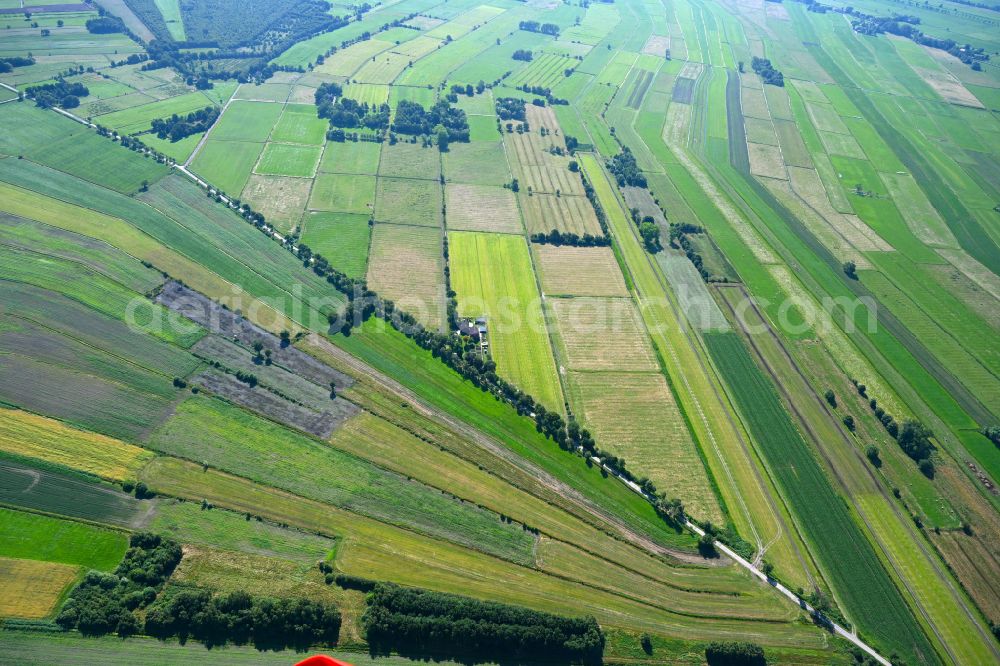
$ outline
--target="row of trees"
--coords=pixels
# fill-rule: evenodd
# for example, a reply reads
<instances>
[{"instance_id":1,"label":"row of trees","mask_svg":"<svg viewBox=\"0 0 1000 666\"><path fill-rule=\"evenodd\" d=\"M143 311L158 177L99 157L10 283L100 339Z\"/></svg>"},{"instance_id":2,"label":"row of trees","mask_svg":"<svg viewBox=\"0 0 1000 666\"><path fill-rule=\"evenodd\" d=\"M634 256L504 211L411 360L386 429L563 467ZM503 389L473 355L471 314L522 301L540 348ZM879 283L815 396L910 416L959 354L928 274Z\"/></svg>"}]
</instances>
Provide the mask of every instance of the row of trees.
<instances>
[{"instance_id":1,"label":"row of trees","mask_svg":"<svg viewBox=\"0 0 1000 666\"><path fill-rule=\"evenodd\" d=\"M542 244L549 244L559 246L591 247L610 246L610 238L606 236L597 236L587 233L583 234L582 236L572 232L561 232L557 229L553 229L547 233L536 233L531 235L530 240L535 243Z\"/></svg>"},{"instance_id":2,"label":"row of trees","mask_svg":"<svg viewBox=\"0 0 1000 666\"><path fill-rule=\"evenodd\" d=\"M28 66L35 64L34 57L11 56L0 58L0 73L7 73L13 71L13 69L17 67Z\"/></svg>"},{"instance_id":3,"label":"row of trees","mask_svg":"<svg viewBox=\"0 0 1000 666\"><path fill-rule=\"evenodd\" d=\"M896 15L888 17L878 17L862 13L852 9L852 26L857 32L867 35L876 35L884 33L905 37L921 45L946 51L977 71L981 70L981 63L989 60L989 55L982 47L975 47L970 44L960 44L952 39L940 39L926 35L915 26L920 24L920 18L912 16Z\"/></svg>"},{"instance_id":4,"label":"row of trees","mask_svg":"<svg viewBox=\"0 0 1000 666\"><path fill-rule=\"evenodd\" d=\"M215 596L209 590L198 588L171 590L160 600L147 609L144 628L146 634L159 638L178 637L183 640L193 638L211 646L229 643L242 644L251 643L258 649L278 650L288 648L303 650L312 645L321 644L333 645L337 643L341 624L341 615L336 606L303 598L280 599L264 596L254 596L242 590Z\"/></svg>"},{"instance_id":5,"label":"row of trees","mask_svg":"<svg viewBox=\"0 0 1000 666\"><path fill-rule=\"evenodd\" d=\"M374 653L398 652L404 655L434 655L458 660L471 659L499 662L530 661L558 661L588 664L601 664L605 639L596 619L563 617L511 605L483 601L461 596L379 583L370 594L363 622L369 644Z\"/></svg>"},{"instance_id":6,"label":"row of trees","mask_svg":"<svg viewBox=\"0 0 1000 666\"><path fill-rule=\"evenodd\" d=\"M161 139L168 139L175 142L193 134L207 131L217 119L220 113L219 107L208 106L204 108L184 115L173 114L170 118L162 119L154 119L151 124L151 131Z\"/></svg>"},{"instance_id":7,"label":"row of trees","mask_svg":"<svg viewBox=\"0 0 1000 666\"><path fill-rule=\"evenodd\" d=\"M552 23L540 23L537 21L521 21L519 24L519 29L530 32L534 32L558 37L559 33L559 26Z\"/></svg>"},{"instance_id":8,"label":"row of trees","mask_svg":"<svg viewBox=\"0 0 1000 666\"><path fill-rule=\"evenodd\" d=\"M931 440L933 433L921 422L914 420L905 420L901 427L892 415L887 412L880 406L875 398L867 396L867 387L852 378L852 382L862 397L869 397L869 405L875 415L891 437L895 439L903 451L913 460L917 463L922 473L929 478L934 478L935 468L931 457L935 448Z\"/></svg>"},{"instance_id":9,"label":"row of trees","mask_svg":"<svg viewBox=\"0 0 1000 666\"><path fill-rule=\"evenodd\" d=\"M93 34L103 34L122 33L126 32L126 28L122 20L116 16L104 15L96 18L87 20L85 24L87 31Z\"/></svg>"},{"instance_id":10,"label":"row of trees","mask_svg":"<svg viewBox=\"0 0 1000 666\"><path fill-rule=\"evenodd\" d=\"M38 107L45 108L56 106L66 109L78 107L80 103L79 98L89 96L89 90L84 84L77 82L71 83L61 79L53 83L31 86L25 89L25 93L28 97L34 99Z\"/></svg>"}]
</instances>

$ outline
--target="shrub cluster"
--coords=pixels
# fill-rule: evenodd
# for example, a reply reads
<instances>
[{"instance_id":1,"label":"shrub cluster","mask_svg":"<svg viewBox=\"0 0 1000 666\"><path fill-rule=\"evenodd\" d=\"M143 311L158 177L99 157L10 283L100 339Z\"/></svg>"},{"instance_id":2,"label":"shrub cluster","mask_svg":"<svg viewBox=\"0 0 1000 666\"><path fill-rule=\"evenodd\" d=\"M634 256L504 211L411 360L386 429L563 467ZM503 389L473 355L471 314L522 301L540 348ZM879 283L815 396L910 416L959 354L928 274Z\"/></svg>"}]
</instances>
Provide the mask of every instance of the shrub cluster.
<instances>
[{"instance_id":1,"label":"shrub cluster","mask_svg":"<svg viewBox=\"0 0 1000 666\"><path fill-rule=\"evenodd\" d=\"M513 60L524 61L531 61L533 58L533 54L531 50L519 49L513 52L512 56L511 56Z\"/></svg>"},{"instance_id":2,"label":"shrub cluster","mask_svg":"<svg viewBox=\"0 0 1000 666\"><path fill-rule=\"evenodd\" d=\"M759 645L749 642L716 641L709 644L705 650L706 661L711 666L764 666L766 662L763 650Z\"/></svg>"},{"instance_id":3,"label":"shrub cluster","mask_svg":"<svg viewBox=\"0 0 1000 666\"><path fill-rule=\"evenodd\" d=\"M322 105L317 110L319 117L328 119L332 127L345 128L355 128L364 127L374 130L383 130L389 127L390 108L388 104L383 104L376 106L370 106L367 102L361 103L349 98L339 97L335 103Z\"/></svg>"},{"instance_id":4,"label":"shrub cluster","mask_svg":"<svg viewBox=\"0 0 1000 666\"><path fill-rule=\"evenodd\" d=\"M449 141L469 141L469 126L465 112L457 108L452 108L447 100L442 99L426 110L419 103L407 100L401 100L396 107L396 112L392 127L392 131L402 134L411 135L431 135L440 124L447 132Z\"/></svg>"},{"instance_id":5,"label":"shrub cluster","mask_svg":"<svg viewBox=\"0 0 1000 666\"><path fill-rule=\"evenodd\" d=\"M132 611L147 606L155 600L158 592L181 560L182 552L178 543L151 533L136 533L131 536L130 545L123 560L111 575L91 571L74 590L56 619L56 623L65 629L77 629L85 635L100 635L115 632L124 637L138 632L142 625Z\"/></svg>"},{"instance_id":6,"label":"shrub cluster","mask_svg":"<svg viewBox=\"0 0 1000 666\"><path fill-rule=\"evenodd\" d=\"M516 606L484 601L456 595L400 587L379 582L369 596L368 607L363 619L368 642L376 653L394 651L404 654L430 654L458 660L471 659L505 662L510 661L567 661L586 664L600 664L606 640L595 618L569 618L536 611Z\"/></svg>"},{"instance_id":7,"label":"shrub cluster","mask_svg":"<svg viewBox=\"0 0 1000 666\"><path fill-rule=\"evenodd\" d=\"M770 60L754 56L752 59L752 67L755 73L757 73L765 83L780 87L784 86L783 74L778 70L773 67Z\"/></svg>"},{"instance_id":8,"label":"shrub cluster","mask_svg":"<svg viewBox=\"0 0 1000 666\"><path fill-rule=\"evenodd\" d=\"M122 20L115 16L106 15L91 19L86 21L85 26L88 32L95 34L101 34L122 33L126 32L126 28Z\"/></svg>"},{"instance_id":9,"label":"shrub cluster","mask_svg":"<svg viewBox=\"0 0 1000 666\"><path fill-rule=\"evenodd\" d=\"M17 67L29 66L35 64L35 61L33 57L10 56L6 57L0 58L0 73L6 73L10 72Z\"/></svg>"},{"instance_id":10,"label":"shrub cluster","mask_svg":"<svg viewBox=\"0 0 1000 666\"><path fill-rule=\"evenodd\" d=\"M525 100L518 98L502 97L497 99L495 103L497 116L501 120L525 120Z\"/></svg>"},{"instance_id":11,"label":"shrub cluster","mask_svg":"<svg viewBox=\"0 0 1000 666\"><path fill-rule=\"evenodd\" d=\"M628 147L623 147L622 152L607 162L608 169L615 177L620 187L623 187L627 185L639 187L647 187L647 181L638 166L634 156Z\"/></svg>"}]
</instances>

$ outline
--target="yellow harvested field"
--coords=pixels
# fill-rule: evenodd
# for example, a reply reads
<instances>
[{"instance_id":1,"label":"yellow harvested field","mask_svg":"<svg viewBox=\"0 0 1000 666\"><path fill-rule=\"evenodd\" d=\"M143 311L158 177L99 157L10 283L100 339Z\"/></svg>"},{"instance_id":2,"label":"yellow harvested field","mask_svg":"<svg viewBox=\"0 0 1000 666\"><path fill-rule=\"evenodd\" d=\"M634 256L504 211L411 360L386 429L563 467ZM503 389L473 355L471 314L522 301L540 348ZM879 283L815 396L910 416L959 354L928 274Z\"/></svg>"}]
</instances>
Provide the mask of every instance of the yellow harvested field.
<instances>
[{"instance_id":1,"label":"yellow harvested field","mask_svg":"<svg viewBox=\"0 0 1000 666\"><path fill-rule=\"evenodd\" d=\"M788 179L780 150L777 146L753 143L748 143L751 172L753 175L783 180Z\"/></svg>"},{"instance_id":2,"label":"yellow harvested field","mask_svg":"<svg viewBox=\"0 0 1000 666\"><path fill-rule=\"evenodd\" d=\"M591 202L584 196L557 196L549 194L533 194L529 196L522 191L518 196L528 233L550 233L553 229L579 234L603 235Z\"/></svg>"},{"instance_id":3,"label":"yellow harvested field","mask_svg":"<svg viewBox=\"0 0 1000 666\"><path fill-rule=\"evenodd\" d=\"M582 181L579 174L569 171L570 158L549 153L549 147L561 145L562 139L552 136L542 137L532 126L532 131L524 133L504 133L504 142L514 175L518 178L521 191L527 191L565 194L584 195Z\"/></svg>"},{"instance_id":4,"label":"yellow harvested field","mask_svg":"<svg viewBox=\"0 0 1000 666\"><path fill-rule=\"evenodd\" d=\"M52 614L64 591L78 577L79 567L58 563L30 560L0 558L0 617L31 619L42 619Z\"/></svg>"},{"instance_id":5,"label":"yellow harvested field","mask_svg":"<svg viewBox=\"0 0 1000 666\"><path fill-rule=\"evenodd\" d=\"M515 195L512 191L499 187L486 185L448 184L445 189L446 207L446 223L450 230L478 231L520 234L524 231Z\"/></svg>"},{"instance_id":6,"label":"yellow harvested field","mask_svg":"<svg viewBox=\"0 0 1000 666\"><path fill-rule=\"evenodd\" d=\"M137 470L154 456L152 452L105 436L72 428L57 421L33 414L16 410L0 409L0 450L9 453L38 459L87 472L110 480L121 481L134 477Z\"/></svg>"},{"instance_id":7,"label":"yellow harvested field","mask_svg":"<svg viewBox=\"0 0 1000 666\"><path fill-rule=\"evenodd\" d=\"M770 116L763 90L741 87L741 106L743 115L766 120L770 120Z\"/></svg>"},{"instance_id":8,"label":"yellow harvested field","mask_svg":"<svg viewBox=\"0 0 1000 666\"><path fill-rule=\"evenodd\" d=\"M952 103L981 109L985 107L955 76L943 69L931 69L915 66L911 66L914 71L945 100Z\"/></svg>"},{"instance_id":9,"label":"yellow harvested field","mask_svg":"<svg viewBox=\"0 0 1000 666\"><path fill-rule=\"evenodd\" d=\"M314 72L322 74L349 77L375 55L394 46L391 42L374 39L370 39L355 43L346 48L339 50L331 56L326 58L323 64L315 67Z\"/></svg>"},{"instance_id":10,"label":"yellow harvested field","mask_svg":"<svg viewBox=\"0 0 1000 666\"><path fill-rule=\"evenodd\" d=\"M628 372L657 370L657 363L649 338L638 311L630 299L585 297L568 299L562 298L546 299L555 315L562 363L570 370L600 371L609 370Z\"/></svg>"},{"instance_id":11,"label":"yellow harvested field","mask_svg":"<svg viewBox=\"0 0 1000 666\"><path fill-rule=\"evenodd\" d=\"M571 296L626 297L628 293L621 270L616 261L612 250L607 247L577 247L546 245L537 244L533 247L540 276L542 291L546 296Z\"/></svg>"},{"instance_id":12,"label":"yellow harvested field","mask_svg":"<svg viewBox=\"0 0 1000 666\"><path fill-rule=\"evenodd\" d=\"M412 315L425 326L436 330L443 325L445 315L443 261L443 239L440 230L435 228L379 223L373 227L367 279L369 286L379 294L394 301L396 305Z\"/></svg>"},{"instance_id":13,"label":"yellow harvested field","mask_svg":"<svg viewBox=\"0 0 1000 666\"><path fill-rule=\"evenodd\" d=\"M267 221L283 233L291 232L299 224L309 199L313 179L282 176L263 176L252 173L242 193L242 200L251 203L255 210L265 215Z\"/></svg>"},{"instance_id":14,"label":"yellow harvested field","mask_svg":"<svg viewBox=\"0 0 1000 666\"><path fill-rule=\"evenodd\" d=\"M718 510L706 475L689 472L703 467L696 448L672 394L663 376L656 372L569 372L568 377L570 402L582 424L590 430L601 447L625 459L629 469L639 476L647 476L669 496L681 497L693 516L713 519Z\"/></svg>"}]
</instances>

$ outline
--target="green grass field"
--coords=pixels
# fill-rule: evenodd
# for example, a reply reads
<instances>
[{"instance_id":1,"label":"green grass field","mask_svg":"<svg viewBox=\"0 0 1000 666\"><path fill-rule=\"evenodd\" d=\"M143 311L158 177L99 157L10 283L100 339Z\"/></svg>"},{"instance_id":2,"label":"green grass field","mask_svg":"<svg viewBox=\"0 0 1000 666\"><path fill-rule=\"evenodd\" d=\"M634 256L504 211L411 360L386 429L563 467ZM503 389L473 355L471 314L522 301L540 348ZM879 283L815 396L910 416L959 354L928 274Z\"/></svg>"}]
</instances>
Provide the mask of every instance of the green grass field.
<instances>
[{"instance_id":1,"label":"green grass field","mask_svg":"<svg viewBox=\"0 0 1000 666\"><path fill-rule=\"evenodd\" d=\"M458 312L461 317L487 316L491 353L500 373L549 409L560 410L563 400L528 249L523 238L509 235L462 232L451 232L448 237L452 287L458 294Z\"/></svg>"},{"instance_id":2,"label":"green grass field","mask_svg":"<svg viewBox=\"0 0 1000 666\"><path fill-rule=\"evenodd\" d=\"M191 170L207 182L225 192L235 194L241 192L260 156L263 148L262 144L242 141L217 141L209 139L201 148L191 165Z\"/></svg>"},{"instance_id":3,"label":"green grass field","mask_svg":"<svg viewBox=\"0 0 1000 666\"><path fill-rule=\"evenodd\" d=\"M150 159L137 159L134 153L117 147L107 139L96 135L93 131L55 113L41 110L25 104L10 104L5 108L1 123L0 154L19 155L88 181L128 194L136 192L144 181L152 183L168 173L169 168Z\"/></svg>"},{"instance_id":4,"label":"green grass field","mask_svg":"<svg viewBox=\"0 0 1000 666\"><path fill-rule=\"evenodd\" d=\"M303 220L302 242L311 247L314 253L320 254L328 260L332 266L352 277L364 277L367 268L371 229L368 216L348 213L330 213L314 212L306 215Z\"/></svg>"},{"instance_id":5,"label":"green grass field","mask_svg":"<svg viewBox=\"0 0 1000 666\"><path fill-rule=\"evenodd\" d=\"M277 142L316 145L323 145L328 124L325 119L317 117L314 105L288 104L284 108L281 116L271 132L270 139Z\"/></svg>"},{"instance_id":6,"label":"green grass field","mask_svg":"<svg viewBox=\"0 0 1000 666\"><path fill-rule=\"evenodd\" d=\"M255 168L255 173L266 175L290 176L306 178L312 178L315 173L321 156L322 148L315 146L304 146L300 145L268 142L265 147Z\"/></svg>"},{"instance_id":7,"label":"green grass field","mask_svg":"<svg viewBox=\"0 0 1000 666\"><path fill-rule=\"evenodd\" d=\"M311 210L359 214L369 218L373 213L375 201L376 180L375 176L333 173L320 173L314 181L308 205Z\"/></svg>"},{"instance_id":8,"label":"green grass field","mask_svg":"<svg viewBox=\"0 0 1000 666\"><path fill-rule=\"evenodd\" d=\"M362 174L374 175L378 172L381 144L372 142L356 141L358 142L331 142L327 144L320 167L320 172L329 173Z\"/></svg>"},{"instance_id":9,"label":"green grass field","mask_svg":"<svg viewBox=\"0 0 1000 666\"><path fill-rule=\"evenodd\" d=\"M0 508L0 557L28 559L75 565L103 571L112 571L121 560L127 547L127 539L124 533L92 526L87 524L4 508Z\"/></svg>"},{"instance_id":10,"label":"green grass field","mask_svg":"<svg viewBox=\"0 0 1000 666\"><path fill-rule=\"evenodd\" d=\"M220 141L239 141L262 142L268 139L272 129L278 121L283 109L282 104L272 103L241 101L234 101L228 107L211 133L211 138Z\"/></svg>"}]
</instances>

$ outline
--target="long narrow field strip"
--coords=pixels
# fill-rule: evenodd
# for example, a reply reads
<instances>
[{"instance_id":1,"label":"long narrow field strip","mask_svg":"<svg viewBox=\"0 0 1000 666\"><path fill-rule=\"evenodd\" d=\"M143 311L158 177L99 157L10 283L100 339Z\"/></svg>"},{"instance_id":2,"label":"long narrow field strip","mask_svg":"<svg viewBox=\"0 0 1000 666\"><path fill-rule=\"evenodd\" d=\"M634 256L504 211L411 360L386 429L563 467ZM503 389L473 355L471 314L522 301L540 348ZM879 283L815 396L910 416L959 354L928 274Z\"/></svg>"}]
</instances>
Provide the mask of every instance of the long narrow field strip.
<instances>
[{"instance_id":1,"label":"long narrow field strip","mask_svg":"<svg viewBox=\"0 0 1000 666\"><path fill-rule=\"evenodd\" d=\"M539 272L542 291L546 296L566 296L627 297L628 293L621 270L610 248L600 247L574 247L537 244L532 246Z\"/></svg>"},{"instance_id":2,"label":"long narrow field strip","mask_svg":"<svg viewBox=\"0 0 1000 666\"><path fill-rule=\"evenodd\" d=\"M391 42L375 39L370 39L357 42L344 49L340 49L333 55L325 59L324 63L314 68L317 73L328 75L349 77L367 62L371 62L379 53L393 47Z\"/></svg>"},{"instance_id":3,"label":"long narrow field strip","mask_svg":"<svg viewBox=\"0 0 1000 666\"><path fill-rule=\"evenodd\" d=\"M533 538L519 529L504 526L495 515L451 499L428 487L377 467L354 456L342 453L264 419L255 416L217 398L193 397L180 404L173 416L151 434L148 445L163 452L201 461L223 470L386 522L475 548L517 562L530 561Z\"/></svg>"},{"instance_id":4,"label":"long narrow field strip","mask_svg":"<svg viewBox=\"0 0 1000 666\"><path fill-rule=\"evenodd\" d=\"M447 225L450 230L493 232L519 234L524 233L515 195L509 190L493 186L450 184L445 186L446 214Z\"/></svg>"},{"instance_id":5,"label":"long narrow field strip","mask_svg":"<svg viewBox=\"0 0 1000 666\"><path fill-rule=\"evenodd\" d=\"M804 584L809 581L808 570L794 551L795 536L783 522L783 516L769 499L769 489L761 479L752 452L748 451L742 430L729 416L729 406L720 395L716 379L686 333L681 313L672 306L664 282L656 272L629 219L615 195L612 184L598 162L588 156L581 156L581 162L608 217L609 227L635 284L642 307L642 313L657 350L665 365L678 400L690 421L693 432L730 512L729 516L743 537L770 544L769 557L792 577ZM699 494L709 516L715 515L718 520L722 512L711 504L716 501L703 464L686 469L686 474L693 479L700 479Z\"/></svg>"},{"instance_id":6,"label":"long narrow field strip","mask_svg":"<svg viewBox=\"0 0 1000 666\"><path fill-rule=\"evenodd\" d=\"M554 313L560 342L561 360L570 370L593 371L644 371L655 372L658 368L652 347L640 316L631 299L621 299L578 297L567 299L552 299L547 301Z\"/></svg>"},{"instance_id":7,"label":"long narrow field strip","mask_svg":"<svg viewBox=\"0 0 1000 666\"><path fill-rule=\"evenodd\" d=\"M451 232L449 236L449 251L452 287L458 294L458 312L461 317L487 317L488 337L491 355L496 362L499 373L550 409L561 410L563 400L550 342L526 242L521 236L464 232Z\"/></svg>"},{"instance_id":8,"label":"long narrow field strip","mask_svg":"<svg viewBox=\"0 0 1000 666\"><path fill-rule=\"evenodd\" d=\"M72 428L51 419L21 411L0 409L0 451L35 458L73 468L116 481L134 478L138 469L152 457L152 453L144 449L101 435Z\"/></svg>"},{"instance_id":9,"label":"long narrow field strip","mask_svg":"<svg viewBox=\"0 0 1000 666\"><path fill-rule=\"evenodd\" d=\"M162 458L150 470L148 481L153 489L192 499L205 498L219 506L260 513L269 518L313 531L346 535L338 547L336 563L339 569L350 574L444 591L463 589L466 593L520 604L552 612L593 613L604 624L611 626L638 624L647 630L690 638L694 634L709 640L720 636L745 637L750 629L746 620L727 623L714 619L710 622L686 616L681 620L669 612L527 568L486 557L474 551L431 540L418 534L395 528L211 470L206 473L197 465ZM822 647L826 639L811 628L787 622L764 622L751 625L767 634L767 641L786 645Z\"/></svg>"},{"instance_id":10,"label":"long narrow field strip","mask_svg":"<svg viewBox=\"0 0 1000 666\"><path fill-rule=\"evenodd\" d=\"M527 85L532 86L539 86L545 88L552 88L564 78L564 71L575 67L579 63L574 59L547 53L536 55L529 65L512 76L508 81L515 86Z\"/></svg>"},{"instance_id":11,"label":"long narrow field strip","mask_svg":"<svg viewBox=\"0 0 1000 666\"><path fill-rule=\"evenodd\" d=\"M42 619L53 613L64 592L79 574L79 567L57 563L0 557L0 589L4 590L0 598L0 618L7 617L30 619Z\"/></svg>"},{"instance_id":12,"label":"long narrow field strip","mask_svg":"<svg viewBox=\"0 0 1000 666\"><path fill-rule=\"evenodd\" d=\"M393 300L398 307L408 312L424 325L435 330L444 325L445 309L443 238L440 230L429 227L376 223L373 228L367 278L370 288L386 298Z\"/></svg>"},{"instance_id":13,"label":"long narrow field strip","mask_svg":"<svg viewBox=\"0 0 1000 666\"><path fill-rule=\"evenodd\" d=\"M133 134L149 130L153 119L168 118L174 114L183 115L212 106L212 100L200 92L193 92L187 94L121 110L99 116L93 121L103 126L117 131L122 134Z\"/></svg>"},{"instance_id":14,"label":"long narrow field strip","mask_svg":"<svg viewBox=\"0 0 1000 666\"><path fill-rule=\"evenodd\" d=\"M823 564L838 597L845 601L862 630L879 641L905 649L908 654L932 654L932 649L902 597L883 568L874 550L852 518L844 502L837 496L819 464L782 406L774 389L754 363L740 339L733 332L705 334L705 341L714 361L719 368L766 460L809 538L816 546L816 556Z\"/></svg>"}]
</instances>

